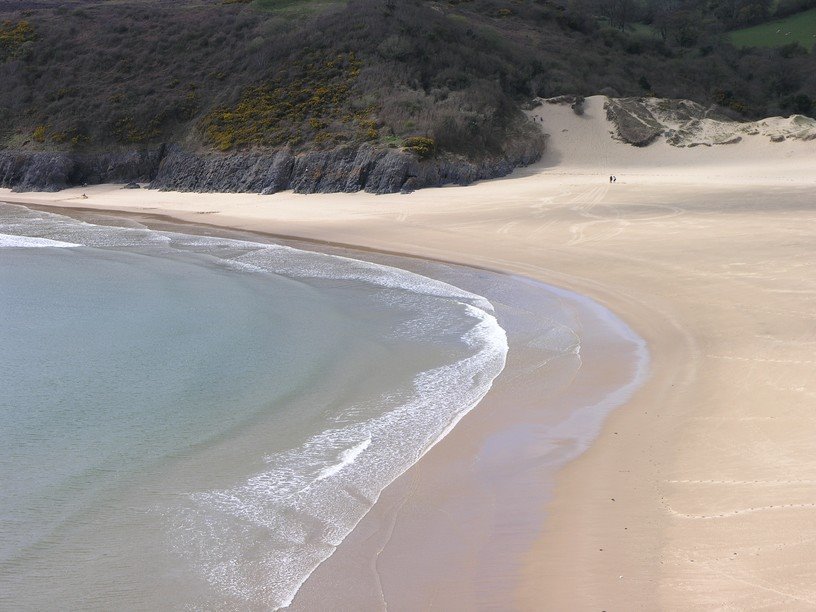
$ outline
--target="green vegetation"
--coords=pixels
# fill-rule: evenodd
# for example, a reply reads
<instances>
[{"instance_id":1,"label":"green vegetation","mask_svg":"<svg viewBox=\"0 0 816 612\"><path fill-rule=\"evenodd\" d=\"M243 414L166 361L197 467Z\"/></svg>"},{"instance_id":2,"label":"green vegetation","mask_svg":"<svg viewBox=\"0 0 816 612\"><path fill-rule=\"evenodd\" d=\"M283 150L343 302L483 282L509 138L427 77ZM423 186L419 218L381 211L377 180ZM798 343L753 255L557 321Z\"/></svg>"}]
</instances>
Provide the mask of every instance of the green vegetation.
<instances>
[{"instance_id":1,"label":"green vegetation","mask_svg":"<svg viewBox=\"0 0 816 612\"><path fill-rule=\"evenodd\" d=\"M436 149L436 145L433 139L422 137L410 137L405 140L403 147L407 150L413 152L422 158L427 158L432 156Z\"/></svg>"},{"instance_id":2,"label":"green vegetation","mask_svg":"<svg viewBox=\"0 0 816 612\"><path fill-rule=\"evenodd\" d=\"M247 0L254 9L270 12L275 12L291 16L307 16L316 12L340 5L345 3L341 0Z\"/></svg>"},{"instance_id":3,"label":"green vegetation","mask_svg":"<svg viewBox=\"0 0 816 612\"><path fill-rule=\"evenodd\" d=\"M230 151L287 146L300 151L367 142L383 147L403 147L421 156L459 155L475 160L504 153L539 138L538 129L520 111L532 98L568 94L651 95L716 104L748 117L815 112L816 76L813 53L791 43L777 49L737 48L729 42L727 32L789 14L802 20L816 0L720 0L179 0L61 0L0 0L0 148L61 149L137 148L175 142L193 149Z\"/></svg>"},{"instance_id":4,"label":"green vegetation","mask_svg":"<svg viewBox=\"0 0 816 612\"><path fill-rule=\"evenodd\" d=\"M205 116L201 123L207 142L222 151L253 145L275 147L287 144L295 147L307 140L319 145L336 144L350 140L368 140L377 137L376 121L370 117L375 108L369 107L352 114L344 111L353 83L359 75L362 63L351 53L328 57L322 54L315 54L293 66L289 66L286 74L271 83L245 88L237 105L219 107Z\"/></svg>"},{"instance_id":5,"label":"green vegetation","mask_svg":"<svg viewBox=\"0 0 816 612\"><path fill-rule=\"evenodd\" d=\"M729 36L734 45L741 47L781 47L795 43L800 45L805 49L812 49L816 41L816 8L804 12L792 15L786 18L731 32Z\"/></svg>"},{"instance_id":6,"label":"green vegetation","mask_svg":"<svg viewBox=\"0 0 816 612\"><path fill-rule=\"evenodd\" d=\"M45 142L46 136L46 126L42 125L39 125L34 128L32 136L35 142L41 143Z\"/></svg>"},{"instance_id":7,"label":"green vegetation","mask_svg":"<svg viewBox=\"0 0 816 612\"><path fill-rule=\"evenodd\" d=\"M28 21L22 20L16 23L10 20L4 20L0 26L0 61L5 61L18 55L25 44L35 39L34 29Z\"/></svg>"}]
</instances>

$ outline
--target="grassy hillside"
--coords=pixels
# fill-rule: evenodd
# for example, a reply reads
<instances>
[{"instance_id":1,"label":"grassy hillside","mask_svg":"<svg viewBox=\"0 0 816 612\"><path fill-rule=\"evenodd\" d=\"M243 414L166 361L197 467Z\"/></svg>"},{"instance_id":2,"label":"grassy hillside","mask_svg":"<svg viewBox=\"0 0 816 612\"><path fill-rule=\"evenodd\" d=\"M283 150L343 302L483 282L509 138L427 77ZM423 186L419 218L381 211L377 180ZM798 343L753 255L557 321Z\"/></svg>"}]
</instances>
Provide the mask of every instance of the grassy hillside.
<instances>
[{"instance_id":1,"label":"grassy hillside","mask_svg":"<svg viewBox=\"0 0 816 612\"><path fill-rule=\"evenodd\" d=\"M423 141L423 155L447 153L474 159L501 154L516 141L532 137L534 129L524 118L520 108L535 96L574 94L658 95L718 103L749 116L793 112L813 112L816 79L812 54L734 48L721 34L721 27L689 14L689 24L662 21L659 14L642 12L636 21L624 24L600 4L560 3L549 0L248 0L61 0L0 0L0 147L29 150L132 148L173 141L190 149L230 151L287 146L297 150L327 149L342 144L370 143L380 147L400 147Z\"/></svg>"},{"instance_id":2,"label":"grassy hillside","mask_svg":"<svg viewBox=\"0 0 816 612\"><path fill-rule=\"evenodd\" d=\"M275 12L282 15L287 15L291 17L299 17L306 16L320 12L330 8L335 8L346 5L345 0L232 0L236 3L240 3L251 4L252 8L270 12Z\"/></svg>"},{"instance_id":3,"label":"grassy hillside","mask_svg":"<svg viewBox=\"0 0 816 612\"><path fill-rule=\"evenodd\" d=\"M812 50L816 41L816 8L787 17L755 26L734 31L730 35L731 42L739 47L780 47L797 43L807 50Z\"/></svg>"}]
</instances>

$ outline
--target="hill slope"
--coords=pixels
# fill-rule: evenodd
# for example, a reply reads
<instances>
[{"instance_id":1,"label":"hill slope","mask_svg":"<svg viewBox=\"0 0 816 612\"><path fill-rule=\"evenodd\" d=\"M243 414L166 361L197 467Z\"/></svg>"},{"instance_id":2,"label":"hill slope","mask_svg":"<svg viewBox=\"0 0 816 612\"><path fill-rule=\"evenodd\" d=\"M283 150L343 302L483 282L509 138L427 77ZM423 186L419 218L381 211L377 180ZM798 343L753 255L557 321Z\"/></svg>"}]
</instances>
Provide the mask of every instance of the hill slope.
<instances>
[{"instance_id":1,"label":"hill slope","mask_svg":"<svg viewBox=\"0 0 816 612\"><path fill-rule=\"evenodd\" d=\"M0 149L0 184L25 189L55 189L84 182L148 180L163 188L203 190L391 191L502 175L539 157L545 142L521 110L533 97L563 94L657 95L719 104L749 116L811 111L816 84L812 54L735 50L712 29L702 29L693 43L668 36L665 40L610 24L599 7L588 11L546 0L451 0L447 2L379 0L226 0L0 1Z\"/></svg>"}]
</instances>

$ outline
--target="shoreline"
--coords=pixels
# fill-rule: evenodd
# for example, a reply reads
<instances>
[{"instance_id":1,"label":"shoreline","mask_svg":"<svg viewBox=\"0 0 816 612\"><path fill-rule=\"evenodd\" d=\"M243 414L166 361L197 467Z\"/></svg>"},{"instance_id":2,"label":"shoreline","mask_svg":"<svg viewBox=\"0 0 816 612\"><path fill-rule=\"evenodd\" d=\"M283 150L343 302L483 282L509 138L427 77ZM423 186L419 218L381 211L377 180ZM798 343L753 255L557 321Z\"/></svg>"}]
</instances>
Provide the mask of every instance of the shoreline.
<instances>
[{"instance_id":1,"label":"shoreline","mask_svg":"<svg viewBox=\"0 0 816 612\"><path fill-rule=\"evenodd\" d=\"M809 484L816 476L812 440L816 433L811 404L816 393L812 372L816 343L812 327L816 288L812 200L816 147L813 142L770 143L756 135L734 145L677 149L659 142L639 150L609 139L610 126L596 99L590 101L582 118L561 107L538 108L551 135L549 152L541 163L506 178L466 187L422 190L406 196L370 196L358 194L256 196L127 192L111 187L87 188L89 200L80 200L81 190L52 194L0 194L1 200L167 214L180 219L343 243L492 268L523 275L588 296L616 314L648 342L653 375L630 401L611 414L591 448L560 471L545 521L535 532L513 607L565 609L710 609L714 607L807 609L816 605L816 587L812 583L816 543L805 537L816 513ZM604 174L619 176L615 186L607 185Z\"/></svg>"},{"instance_id":2,"label":"shoreline","mask_svg":"<svg viewBox=\"0 0 816 612\"><path fill-rule=\"evenodd\" d=\"M467 582L451 583L451 568L438 563L437 574L449 576L445 595L451 606L469 599L473 605L483 605L488 598L497 604L512 597L521 566L531 533L537 531L557 472L566 462L581 454L597 435L603 420L645 381L649 360L644 342L606 308L583 296L527 278L499 271L371 249L362 252L351 246L231 230L156 216L92 209L65 209L39 204L30 207L94 222L134 220L156 230L219 236L253 241L261 238L280 243L406 269L482 295L484 287L498 317L510 323L511 359L478 405L464 413L418 461L382 491L381 497L328 559L324 560L308 577L287 609L314 609L325 597L339 605L369 609L377 603L373 585L405 573L404 561L389 569L388 555L410 555L430 565L444 553L455 567L465 568L462 549L471 547L473 542L435 543L421 554L415 544L430 528L450 533L457 525L447 525L441 503L458 512L488 494L482 505L491 509L480 514L470 509L469 524L478 532L495 557L482 572L501 571L505 578L493 583L490 594L473 595ZM540 353L528 345L532 331L527 318L540 309L549 314L552 308L565 308L558 318L593 331L582 336L579 347L591 357L579 356L576 374L565 374L572 381L560 382L559 369L539 364ZM429 600L434 579L427 575L408 581L397 581L387 601L413 601L418 606ZM501 513L514 513L515 528L499 534L490 519L501 508ZM525 483L536 482L536 487L507 486L506 474L520 468L535 475L525 475ZM376 557L388 569L362 572L354 559ZM452 455L461 455L464 448L479 457L480 468L450 460ZM610 345L619 346L613 383L601 364L612 359ZM424 495L432 497L418 504L422 512L404 512L404 504ZM446 493L423 491L423 484L444 482ZM538 440L519 434L520 425L536 428ZM534 391L555 393L555 398L539 399ZM517 389L518 380L524 380L525 391ZM498 469L504 474L500 482L494 474ZM372 549L372 538L382 542Z\"/></svg>"}]
</instances>

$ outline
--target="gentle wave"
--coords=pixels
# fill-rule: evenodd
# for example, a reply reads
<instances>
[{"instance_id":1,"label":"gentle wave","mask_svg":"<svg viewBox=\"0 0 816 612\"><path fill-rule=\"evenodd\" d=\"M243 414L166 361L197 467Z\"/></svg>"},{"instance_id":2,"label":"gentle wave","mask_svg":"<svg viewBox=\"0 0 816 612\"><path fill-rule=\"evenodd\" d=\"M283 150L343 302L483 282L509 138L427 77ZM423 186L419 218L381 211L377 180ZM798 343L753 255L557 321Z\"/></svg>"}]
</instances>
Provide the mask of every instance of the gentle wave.
<instances>
[{"instance_id":1,"label":"gentle wave","mask_svg":"<svg viewBox=\"0 0 816 612\"><path fill-rule=\"evenodd\" d=\"M342 428L322 432L294 450L267 456L268 469L234 488L193 494L190 504L179 513L174 522L175 545L187 557L195 560L209 583L235 599L279 608L288 606L303 583L319 564L328 558L377 501L382 490L405 471L448 434L463 417L479 403L505 365L507 338L494 316L471 305L462 303L463 312L475 321L462 340L476 351L469 357L415 376L412 397L379 417ZM258 539L267 539L272 544L262 557L249 559L242 553L256 545ZM338 453L344 460L337 464Z\"/></svg>"},{"instance_id":2,"label":"gentle wave","mask_svg":"<svg viewBox=\"0 0 816 612\"><path fill-rule=\"evenodd\" d=\"M317 477L317 481L323 480L332 476L338 473L345 467L353 463L356 459L371 443L371 438L367 438L366 440L357 445L342 452L339 457L340 461L336 464L323 469Z\"/></svg>"},{"instance_id":3,"label":"gentle wave","mask_svg":"<svg viewBox=\"0 0 816 612\"><path fill-rule=\"evenodd\" d=\"M172 546L212 587L225 596L253 606L288 607L304 580L329 556L372 507L385 487L409 468L453 429L460 419L479 403L504 367L508 349L507 336L494 315L492 304L484 297L421 275L385 265L265 243L151 230L136 223L124 228L79 221L57 214L9 206L0 230L11 235L103 248L146 248L158 254L185 251L206 255L215 263L254 274L275 274L301 281L308 279L357 282L376 289L378 298L388 306L408 304L420 315L393 332L434 343L440 335L455 328L465 356L447 364L416 374L408 387L381 398L382 411L359 421L355 406L347 406L336 422L344 425L322 431L291 450L267 455L264 469L229 488L193 493L177 507L158 509L167 519Z\"/></svg>"},{"instance_id":4,"label":"gentle wave","mask_svg":"<svg viewBox=\"0 0 816 612\"><path fill-rule=\"evenodd\" d=\"M0 226L0 231L11 238L26 239L42 238L54 241L65 241L73 246L83 246L99 248L119 248L137 246L152 246L207 253L227 264L253 272L267 272L304 279L354 280L381 287L405 290L429 296L459 298L491 313L494 309L487 299L444 282L435 280L406 270L341 256L307 251L283 245L225 238L191 235L174 232L152 230L134 221L130 227L99 225L48 212L32 210L20 205L0 203L3 207L3 222Z\"/></svg>"}]
</instances>

